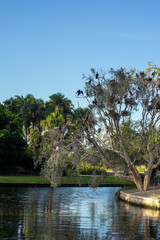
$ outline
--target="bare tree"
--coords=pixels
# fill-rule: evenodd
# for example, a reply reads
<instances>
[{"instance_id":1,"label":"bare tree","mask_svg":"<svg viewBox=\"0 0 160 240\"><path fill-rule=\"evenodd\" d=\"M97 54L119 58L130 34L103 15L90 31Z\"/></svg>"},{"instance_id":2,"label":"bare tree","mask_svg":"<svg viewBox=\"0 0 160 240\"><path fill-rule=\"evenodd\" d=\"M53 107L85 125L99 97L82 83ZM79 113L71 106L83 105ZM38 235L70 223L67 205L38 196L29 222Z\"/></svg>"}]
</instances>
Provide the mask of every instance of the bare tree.
<instances>
[{"instance_id":1,"label":"bare tree","mask_svg":"<svg viewBox=\"0 0 160 240\"><path fill-rule=\"evenodd\" d=\"M103 72L104 71L98 72L91 68L91 75L87 76L84 76L86 83L85 92L78 90L77 93L78 97L86 97L90 111L97 119L97 125L91 125L93 119L88 116L82 118L83 133L85 138L95 147L93 149L96 155L98 154L102 156L103 163L111 169L114 173L114 175L122 179L134 182L139 191L148 190L152 171L160 166L160 152L159 148L160 144L160 136L159 132L160 116L160 69L150 64L144 72L137 72L132 69L128 71L122 68L116 71L112 69L107 73ZM128 168L129 174L125 174L118 171L117 166L114 161L111 161L111 155L113 154L117 155L116 159L123 168ZM144 180L142 178L136 167L139 162L146 164L146 170ZM133 128L133 121L138 114L138 119L136 128Z\"/></svg>"}]
</instances>

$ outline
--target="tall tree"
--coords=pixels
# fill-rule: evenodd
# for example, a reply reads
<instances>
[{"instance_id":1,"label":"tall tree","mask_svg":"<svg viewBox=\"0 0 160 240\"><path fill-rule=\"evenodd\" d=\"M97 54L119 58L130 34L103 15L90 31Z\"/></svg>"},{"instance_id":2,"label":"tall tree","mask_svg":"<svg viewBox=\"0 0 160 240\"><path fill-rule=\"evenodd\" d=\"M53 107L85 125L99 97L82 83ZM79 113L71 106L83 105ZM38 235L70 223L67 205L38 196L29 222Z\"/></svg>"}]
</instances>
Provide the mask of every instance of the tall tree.
<instances>
[{"instance_id":1,"label":"tall tree","mask_svg":"<svg viewBox=\"0 0 160 240\"><path fill-rule=\"evenodd\" d=\"M148 189L152 172L152 171L160 166L160 133L160 68L155 66L149 65L144 72L137 72L133 70L128 71L122 68L116 71L112 69L107 73L103 72L98 72L93 69L92 68L90 76L85 77L86 83L85 93L84 97L88 100L90 111L97 117L98 127L89 127L91 120L83 121L83 127L86 139L93 144L95 153L101 154L105 165L112 169L115 175L116 176L122 179L133 181L140 191ZM110 155L109 152L119 156L119 161L125 163L124 166L128 166L129 175L123 174L117 171L116 167L110 159ZM146 166L147 170L143 181L140 174L137 169L136 165L140 158ZM127 122L132 122L136 113L138 114L139 123L137 129L130 131L127 128ZM135 155L130 153L132 147L137 150ZM82 94L82 91L77 91L78 95Z\"/></svg>"},{"instance_id":2,"label":"tall tree","mask_svg":"<svg viewBox=\"0 0 160 240\"><path fill-rule=\"evenodd\" d=\"M83 132L80 131L81 127L82 117L86 118L87 114L90 116L90 109L87 108L85 109L80 108L75 110L72 114L73 116L69 118L65 119L63 114L57 114L57 111L52 113L47 116L46 120L41 121L42 126L43 130L43 136L41 148L41 154L45 160L43 171L42 171L45 177L51 180L52 186L57 186L60 182L62 174L75 174L77 166L82 154L84 151L79 143L84 140L83 136Z\"/></svg>"},{"instance_id":3,"label":"tall tree","mask_svg":"<svg viewBox=\"0 0 160 240\"><path fill-rule=\"evenodd\" d=\"M25 130L26 135L27 137L30 133L30 129L38 128L40 132L40 123L45 117L45 110L44 101L41 99L36 99L33 95L29 94L24 98L24 103L22 109L22 118Z\"/></svg>"},{"instance_id":4,"label":"tall tree","mask_svg":"<svg viewBox=\"0 0 160 240\"><path fill-rule=\"evenodd\" d=\"M73 105L71 101L62 94L60 93L56 93L58 94L54 94L49 97L50 99L50 100L46 102L46 107L47 115L49 115L49 114L58 110L59 113L63 115L65 119L68 117L70 117L72 115Z\"/></svg>"}]
</instances>

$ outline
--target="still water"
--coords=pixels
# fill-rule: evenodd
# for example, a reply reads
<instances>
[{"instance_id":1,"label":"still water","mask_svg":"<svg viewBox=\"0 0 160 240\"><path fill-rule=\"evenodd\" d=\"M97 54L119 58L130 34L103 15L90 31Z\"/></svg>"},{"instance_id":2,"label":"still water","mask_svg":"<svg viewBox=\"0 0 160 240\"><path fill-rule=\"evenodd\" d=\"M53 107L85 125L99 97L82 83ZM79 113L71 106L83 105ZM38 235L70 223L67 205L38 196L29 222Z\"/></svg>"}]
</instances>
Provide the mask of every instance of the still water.
<instances>
[{"instance_id":1,"label":"still water","mask_svg":"<svg viewBox=\"0 0 160 240\"><path fill-rule=\"evenodd\" d=\"M143 209L136 207L130 206L115 199L115 194L118 189L117 187L103 188L103 187L94 189L88 188L65 188L57 188L54 192L49 188L0 188L0 239L13 240L33 239L42 240L96 240L118 240L133 239L137 240L141 239L145 240L160 239L160 211Z\"/></svg>"}]
</instances>

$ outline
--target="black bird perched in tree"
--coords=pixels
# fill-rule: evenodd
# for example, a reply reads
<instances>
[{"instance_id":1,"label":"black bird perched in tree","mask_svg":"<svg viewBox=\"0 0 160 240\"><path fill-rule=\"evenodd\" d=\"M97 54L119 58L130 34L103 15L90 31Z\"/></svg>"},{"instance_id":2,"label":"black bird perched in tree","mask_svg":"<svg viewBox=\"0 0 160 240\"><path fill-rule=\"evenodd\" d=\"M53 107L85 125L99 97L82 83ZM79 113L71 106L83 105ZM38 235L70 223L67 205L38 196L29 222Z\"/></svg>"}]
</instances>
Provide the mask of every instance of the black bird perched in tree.
<instances>
[{"instance_id":1,"label":"black bird perched in tree","mask_svg":"<svg viewBox=\"0 0 160 240\"><path fill-rule=\"evenodd\" d=\"M144 72L140 72L140 76L143 77L145 77L145 73Z\"/></svg>"},{"instance_id":2,"label":"black bird perched in tree","mask_svg":"<svg viewBox=\"0 0 160 240\"><path fill-rule=\"evenodd\" d=\"M91 84L91 80L90 79L88 83L89 83L90 86Z\"/></svg>"},{"instance_id":3,"label":"black bird perched in tree","mask_svg":"<svg viewBox=\"0 0 160 240\"><path fill-rule=\"evenodd\" d=\"M83 91L79 90L75 93L79 96L79 95L83 95Z\"/></svg>"},{"instance_id":4,"label":"black bird perched in tree","mask_svg":"<svg viewBox=\"0 0 160 240\"><path fill-rule=\"evenodd\" d=\"M154 77L156 73L155 70L152 74L153 78Z\"/></svg>"},{"instance_id":5,"label":"black bird perched in tree","mask_svg":"<svg viewBox=\"0 0 160 240\"><path fill-rule=\"evenodd\" d=\"M92 101L92 105L93 104L97 105L97 99L96 98Z\"/></svg>"},{"instance_id":6,"label":"black bird perched in tree","mask_svg":"<svg viewBox=\"0 0 160 240\"><path fill-rule=\"evenodd\" d=\"M97 71L96 75L96 79L98 79L99 75Z\"/></svg>"},{"instance_id":7,"label":"black bird perched in tree","mask_svg":"<svg viewBox=\"0 0 160 240\"><path fill-rule=\"evenodd\" d=\"M153 78L150 77L146 78L147 83L148 82L151 82L153 80L151 79Z\"/></svg>"}]
</instances>

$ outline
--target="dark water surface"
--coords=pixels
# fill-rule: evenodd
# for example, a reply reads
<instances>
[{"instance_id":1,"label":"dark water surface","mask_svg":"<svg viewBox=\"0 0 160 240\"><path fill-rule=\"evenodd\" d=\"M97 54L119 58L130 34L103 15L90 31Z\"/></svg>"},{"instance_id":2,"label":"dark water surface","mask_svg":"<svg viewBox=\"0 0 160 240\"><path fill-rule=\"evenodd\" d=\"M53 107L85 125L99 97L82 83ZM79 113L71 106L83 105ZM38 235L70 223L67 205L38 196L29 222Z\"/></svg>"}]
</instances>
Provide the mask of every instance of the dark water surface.
<instances>
[{"instance_id":1,"label":"dark water surface","mask_svg":"<svg viewBox=\"0 0 160 240\"><path fill-rule=\"evenodd\" d=\"M130 206L115 199L115 193L120 188L112 187L103 187L93 190L90 188L78 188L57 188L54 192L49 188L0 188L0 239L10 239L19 240L24 239L51 240L74 240L78 239L83 240L104 240L102 239L110 240L141 239L145 240L160 239L160 211L144 209L137 207Z\"/></svg>"}]
</instances>

